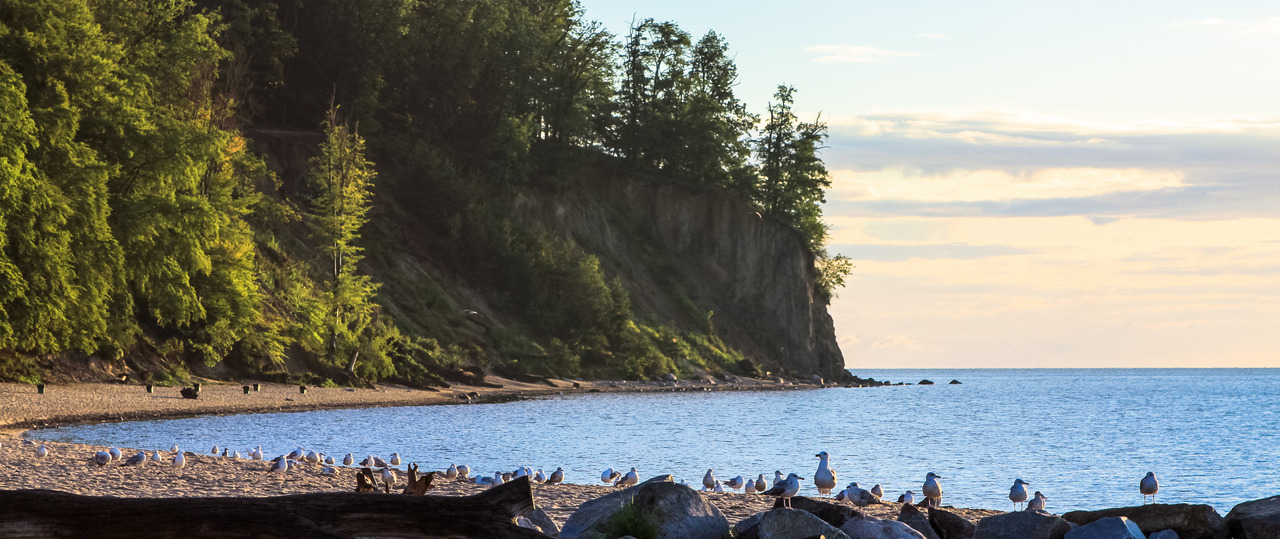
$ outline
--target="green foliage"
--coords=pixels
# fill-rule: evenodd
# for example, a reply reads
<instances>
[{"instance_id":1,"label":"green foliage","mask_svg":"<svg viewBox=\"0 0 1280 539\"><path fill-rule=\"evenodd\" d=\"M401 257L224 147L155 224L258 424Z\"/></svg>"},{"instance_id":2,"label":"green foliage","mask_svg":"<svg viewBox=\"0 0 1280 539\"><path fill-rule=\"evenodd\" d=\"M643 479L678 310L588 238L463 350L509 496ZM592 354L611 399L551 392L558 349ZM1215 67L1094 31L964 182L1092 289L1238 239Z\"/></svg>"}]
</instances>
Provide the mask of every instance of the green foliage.
<instances>
[{"instance_id":1,"label":"green foliage","mask_svg":"<svg viewBox=\"0 0 1280 539\"><path fill-rule=\"evenodd\" d=\"M614 537L631 536L637 539L657 539L660 531L660 523L657 515L651 511L641 510L632 503L626 503L610 517L607 537Z\"/></svg>"},{"instance_id":2,"label":"green foliage","mask_svg":"<svg viewBox=\"0 0 1280 539\"><path fill-rule=\"evenodd\" d=\"M33 359L24 355L9 353L0 353L0 381L5 382L36 384L43 383L43 378L39 367Z\"/></svg>"}]
</instances>

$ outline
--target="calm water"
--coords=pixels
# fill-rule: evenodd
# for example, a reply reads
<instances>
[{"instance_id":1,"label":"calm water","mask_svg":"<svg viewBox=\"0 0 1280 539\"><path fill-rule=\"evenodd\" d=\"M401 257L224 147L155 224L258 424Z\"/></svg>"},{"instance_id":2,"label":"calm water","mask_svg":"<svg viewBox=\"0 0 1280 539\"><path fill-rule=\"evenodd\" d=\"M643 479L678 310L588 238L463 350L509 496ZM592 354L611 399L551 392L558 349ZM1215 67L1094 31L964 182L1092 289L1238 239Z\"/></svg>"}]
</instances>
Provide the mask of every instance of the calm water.
<instances>
[{"instance_id":1,"label":"calm water","mask_svg":"<svg viewBox=\"0 0 1280 539\"><path fill-rule=\"evenodd\" d=\"M166 449L175 442L187 450L206 451L215 444L242 450L260 444L271 457L301 446L341 457L347 453L385 455L395 451L428 469L468 463L477 474L528 466L550 470L563 465L569 482L594 483L604 468L638 467L642 478L670 472L696 486L708 466L721 478L795 471L810 479L816 466L815 452L828 450L842 486L856 480L865 488L880 482L888 497L919 488L926 471L942 474L946 504L1008 510L1007 492L1014 478L1022 478L1049 497L1049 509L1059 511L1140 504L1137 482L1150 469L1161 479L1160 502L1210 503L1224 513L1240 501L1280 494L1280 416L1280 369L1164 370L860 370L858 375L911 383L927 377L940 385L801 391L574 395L500 404L389 408L231 416L106 424L40 431L32 436L60 441ZM964 385L944 385L955 377Z\"/></svg>"}]
</instances>

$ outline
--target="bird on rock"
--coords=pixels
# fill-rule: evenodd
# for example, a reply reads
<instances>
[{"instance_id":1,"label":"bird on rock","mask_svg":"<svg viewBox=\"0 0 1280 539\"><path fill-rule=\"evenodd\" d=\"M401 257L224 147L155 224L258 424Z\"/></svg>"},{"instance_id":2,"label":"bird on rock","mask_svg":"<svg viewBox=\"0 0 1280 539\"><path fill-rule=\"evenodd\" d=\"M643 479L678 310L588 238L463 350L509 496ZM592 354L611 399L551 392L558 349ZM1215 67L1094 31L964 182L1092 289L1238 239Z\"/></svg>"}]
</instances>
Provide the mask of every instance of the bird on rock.
<instances>
[{"instance_id":1,"label":"bird on rock","mask_svg":"<svg viewBox=\"0 0 1280 539\"><path fill-rule=\"evenodd\" d=\"M832 489L836 487L837 476L835 471L829 467L829 455L825 450L815 455L820 461L817 470L814 475L813 482L820 495L829 495Z\"/></svg>"},{"instance_id":2,"label":"bird on rock","mask_svg":"<svg viewBox=\"0 0 1280 539\"><path fill-rule=\"evenodd\" d=\"M732 490L737 490L741 489L745 486L745 482L743 477L740 475L734 478L727 481L722 484Z\"/></svg>"},{"instance_id":3,"label":"bird on rock","mask_svg":"<svg viewBox=\"0 0 1280 539\"><path fill-rule=\"evenodd\" d=\"M638 473L636 467L632 467L629 472L628 472L617 481L614 486L620 486L629 487L638 484Z\"/></svg>"},{"instance_id":4,"label":"bird on rock","mask_svg":"<svg viewBox=\"0 0 1280 539\"><path fill-rule=\"evenodd\" d=\"M94 458L95 463L100 466L104 466L112 460L109 453L105 451L97 451Z\"/></svg>"},{"instance_id":5,"label":"bird on rock","mask_svg":"<svg viewBox=\"0 0 1280 539\"><path fill-rule=\"evenodd\" d=\"M940 483L937 480L943 478L932 471L926 474L926 478L922 488L922 492L932 507L940 507L943 493Z\"/></svg>"},{"instance_id":6,"label":"bird on rock","mask_svg":"<svg viewBox=\"0 0 1280 539\"><path fill-rule=\"evenodd\" d=\"M135 466L144 464L146 461L146 455L144 451L139 451L137 454L124 461L121 465L124 466Z\"/></svg>"},{"instance_id":7,"label":"bird on rock","mask_svg":"<svg viewBox=\"0 0 1280 539\"><path fill-rule=\"evenodd\" d=\"M851 482L848 486L842 493L844 499L859 507L870 505L879 502L879 498L875 497L873 493L861 488L857 482Z\"/></svg>"},{"instance_id":8,"label":"bird on rock","mask_svg":"<svg viewBox=\"0 0 1280 539\"><path fill-rule=\"evenodd\" d=\"M1015 479L1015 481L1009 493L1009 498L1015 505L1015 510L1018 509L1018 505L1027 501L1028 497L1028 491L1026 486L1030 484L1020 479Z\"/></svg>"},{"instance_id":9,"label":"bird on rock","mask_svg":"<svg viewBox=\"0 0 1280 539\"><path fill-rule=\"evenodd\" d=\"M558 467L554 472L552 472L546 481L546 484L558 484L564 481L564 472L562 467Z\"/></svg>"},{"instance_id":10,"label":"bird on rock","mask_svg":"<svg viewBox=\"0 0 1280 539\"><path fill-rule=\"evenodd\" d=\"M1031 511L1045 511L1046 506L1045 502L1048 498L1039 491L1036 491L1033 498L1027 502L1026 510Z\"/></svg>"},{"instance_id":11,"label":"bird on rock","mask_svg":"<svg viewBox=\"0 0 1280 539\"><path fill-rule=\"evenodd\" d=\"M1155 504L1155 497L1159 490L1159 483L1154 473L1149 471L1144 478L1140 481L1140 492L1143 496L1143 503L1146 504L1146 496L1151 496L1152 498L1151 503Z\"/></svg>"},{"instance_id":12,"label":"bird on rock","mask_svg":"<svg viewBox=\"0 0 1280 539\"><path fill-rule=\"evenodd\" d=\"M782 498L784 507L791 508L791 498L798 493L800 486L799 481L803 478L794 473L790 473L786 478L777 485L770 489L764 492L764 494Z\"/></svg>"},{"instance_id":13,"label":"bird on rock","mask_svg":"<svg viewBox=\"0 0 1280 539\"><path fill-rule=\"evenodd\" d=\"M601 475L601 482L608 484L613 483L621 478L622 474L610 467L605 470Z\"/></svg>"},{"instance_id":14,"label":"bird on rock","mask_svg":"<svg viewBox=\"0 0 1280 539\"><path fill-rule=\"evenodd\" d=\"M716 479L714 476L713 469L709 468L703 478L702 483L705 491L714 488L715 483Z\"/></svg>"}]
</instances>

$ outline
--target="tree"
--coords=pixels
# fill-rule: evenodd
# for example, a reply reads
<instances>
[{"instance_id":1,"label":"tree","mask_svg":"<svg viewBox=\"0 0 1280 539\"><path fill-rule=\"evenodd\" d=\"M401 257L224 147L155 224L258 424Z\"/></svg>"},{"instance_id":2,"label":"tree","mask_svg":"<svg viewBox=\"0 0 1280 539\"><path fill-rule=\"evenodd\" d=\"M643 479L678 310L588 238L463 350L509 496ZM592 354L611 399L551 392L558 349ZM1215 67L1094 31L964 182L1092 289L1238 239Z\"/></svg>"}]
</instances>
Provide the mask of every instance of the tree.
<instances>
[{"instance_id":1,"label":"tree","mask_svg":"<svg viewBox=\"0 0 1280 539\"><path fill-rule=\"evenodd\" d=\"M824 200L824 189L830 186L829 175L818 153L827 136L827 127L820 117L811 123L799 122L792 109L794 102L794 87L780 85L768 109L769 117L756 144L756 155L759 162L760 176L755 198L763 213L779 218L806 233L812 243L821 243L822 231L813 227L820 224L821 211L819 206Z\"/></svg>"},{"instance_id":2,"label":"tree","mask_svg":"<svg viewBox=\"0 0 1280 539\"><path fill-rule=\"evenodd\" d=\"M680 173L695 180L724 187L732 186L736 176L744 174L751 151L748 141L749 133L758 120L734 94L734 88L737 84L737 68L727 54L729 45L714 31L707 33L693 48L689 71L690 90L684 101L684 109L678 116L680 138L684 143L676 147L675 168Z\"/></svg>"}]
</instances>

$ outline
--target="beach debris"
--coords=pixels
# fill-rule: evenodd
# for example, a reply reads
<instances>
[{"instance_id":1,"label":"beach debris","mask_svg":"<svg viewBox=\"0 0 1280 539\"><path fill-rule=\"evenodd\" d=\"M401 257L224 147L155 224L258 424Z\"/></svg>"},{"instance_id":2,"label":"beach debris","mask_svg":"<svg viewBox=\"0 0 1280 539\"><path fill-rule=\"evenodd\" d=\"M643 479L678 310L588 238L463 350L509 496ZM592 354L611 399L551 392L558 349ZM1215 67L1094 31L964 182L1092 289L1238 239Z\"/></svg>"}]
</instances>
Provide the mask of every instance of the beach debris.
<instances>
[{"instance_id":1,"label":"beach debris","mask_svg":"<svg viewBox=\"0 0 1280 539\"><path fill-rule=\"evenodd\" d=\"M622 473L616 471L611 467L605 470L601 475L601 481L604 483L609 484L613 483L621 478Z\"/></svg>"},{"instance_id":2,"label":"beach debris","mask_svg":"<svg viewBox=\"0 0 1280 539\"><path fill-rule=\"evenodd\" d=\"M183 468L185 465L185 455L180 452L176 452L173 461L173 467L178 468Z\"/></svg>"},{"instance_id":3,"label":"beach debris","mask_svg":"<svg viewBox=\"0 0 1280 539\"><path fill-rule=\"evenodd\" d=\"M714 488L716 482L716 478L714 476L714 472L712 468L709 468L703 478L702 477L703 490L710 490Z\"/></svg>"},{"instance_id":4,"label":"beach debris","mask_svg":"<svg viewBox=\"0 0 1280 539\"><path fill-rule=\"evenodd\" d=\"M557 484L561 483L564 479L564 473L563 468L559 467L553 472L552 472L546 481L546 484Z\"/></svg>"},{"instance_id":5,"label":"beach debris","mask_svg":"<svg viewBox=\"0 0 1280 539\"><path fill-rule=\"evenodd\" d=\"M1147 504L1146 496L1152 496L1151 503L1155 504L1155 497L1159 490L1159 483L1154 473L1149 471L1144 478L1141 479L1139 487L1140 487L1140 492L1143 496L1143 503Z\"/></svg>"},{"instance_id":6,"label":"beach debris","mask_svg":"<svg viewBox=\"0 0 1280 539\"><path fill-rule=\"evenodd\" d=\"M124 461L121 465L124 466L136 466L143 465L146 461L147 458L145 452L140 450L137 454Z\"/></svg>"},{"instance_id":7,"label":"beach debris","mask_svg":"<svg viewBox=\"0 0 1280 539\"><path fill-rule=\"evenodd\" d=\"M1025 482L1019 478L1017 478L1010 490L1009 499L1015 504L1015 510L1022 509L1018 505L1027 501L1029 492L1026 487L1029 483Z\"/></svg>"},{"instance_id":8,"label":"beach debris","mask_svg":"<svg viewBox=\"0 0 1280 539\"><path fill-rule=\"evenodd\" d=\"M825 450L815 455L815 457L820 459L818 466L813 478L813 482L820 495L829 496L831 492L837 485L837 474L829 465L829 455Z\"/></svg>"},{"instance_id":9,"label":"beach debris","mask_svg":"<svg viewBox=\"0 0 1280 539\"><path fill-rule=\"evenodd\" d=\"M636 485L639 482L637 469L636 467L632 467L629 472L616 482L613 486L620 486L627 487Z\"/></svg>"},{"instance_id":10,"label":"beach debris","mask_svg":"<svg viewBox=\"0 0 1280 539\"><path fill-rule=\"evenodd\" d=\"M432 483L438 472L432 471L421 477L418 476L419 468L417 464L411 464L408 469L407 476L407 483L402 492L403 494L419 496L424 495L429 490L434 488Z\"/></svg>"},{"instance_id":11,"label":"beach debris","mask_svg":"<svg viewBox=\"0 0 1280 539\"><path fill-rule=\"evenodd\" d=\"M794 473L790 473L780 484L764 492L765 495L770 495L781 498L784 502L784 507L791 509L790 499L798 493L800 485L799 482L803 478Z\"/></svg>"},{"instance_id":12,"label":"beach debris","mask_svg":"<svg viewBox=\"0 0 1280 539\"><path fill-rule=\"evenodd\" d=\"M342 462L344 466L352 466L354 463L354 458L352 453L348 453L344 458Z\"/></svg>"},{"instance_id":13,"label":"beach debris","mask_svg":"<svg viewBox=\"0 0 1280 539\"><path fill-rule=\"evenodd\" d=\"M357 485L356 492L361 493L376 492L376 481L375 481L372 469L365 467L357 473Z\"/></svg>"},{"instance_id":14,"label":"beach debris","mask_svg":"<svg viewBox=\"0 0 1280 539\"><path fill-rule=\"evenodd\" d=\"M118 448L114 447L110 447L107 451L113 461L116 460L121 460L122 456L121 452Z\"/></svg>"},{"instance_id":15,"label":"beach debris","mask_svg":"<svg viewBox=\"0 0 1280 539\"><path fill-rule=\"evenodd\" d=\"M737 490L741 489L745 486L745 482L743 476L739 475L727 481L722 484L732 490Z\"/></svg>"},{"instance_id":16,"label":"beach debris","mask_svg":"<svg viewBox=\"0 0 1280 539\"><path fill-rule=\"evenodd\" d=\"M922 488L922 492L930 506L935 507L940 507L943 491L938 480L942 477L933 472L926 473L926 478Z\"/></svg>"},{"instance_id":17,"label":"beach debris","mask_svg":"<svg viewBox=\"0 0 1280 539\"><path fill-rule=\"evenodd\" d=\"M105 451L97 451L94 459L97 465L104 466L112 460L110 454Z\"/></svg>"},{"instance_id":18,"label":"beach debris","mask_svg":"<svg viewBox=\"0 0 1280 539\"><path fill-rule=\"evenodd\" d=\"M197 399L199 395L199 388L182 388L180 391L181 396L186 399Z\"/></svg>"},{"instance_id":19,"label":"beach debris","mask_svg":"<svg viewBox=\"0 0 1280 539\"><path fill-rule=\"evenodd\" d=\"M1045 511L1046 506L1045 502L1048 498L1039 491L1035 491L1033 499L1027 502L1026 510L1031 511Z\"/></svg>"},{"instance_id":20,"label":"beach debris","mask_svg":"<svg viewBox=\"0 0 1280 539\"><path fill-rule=\"evenodd\" d=\"M47 447L42 443L36 450L36 456L43 457L47 456L49 451Z\"/></svg>"}]
</instances>

